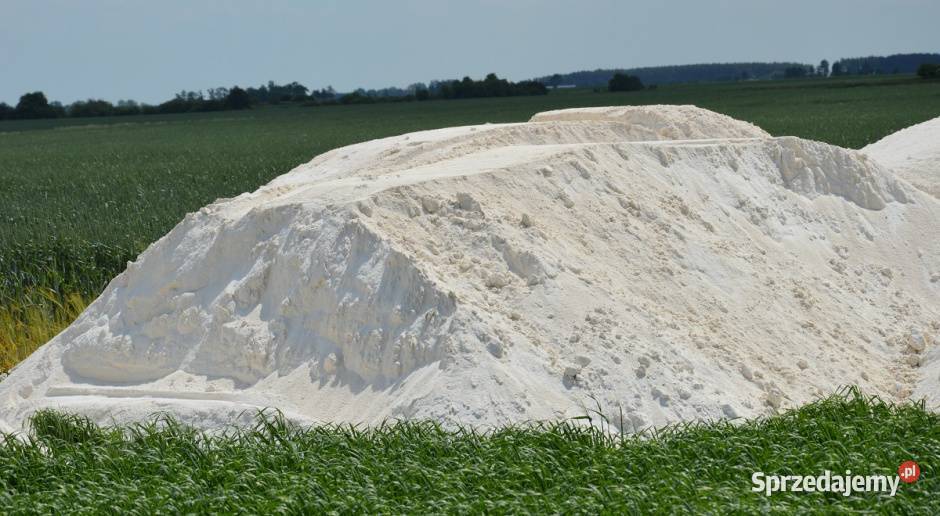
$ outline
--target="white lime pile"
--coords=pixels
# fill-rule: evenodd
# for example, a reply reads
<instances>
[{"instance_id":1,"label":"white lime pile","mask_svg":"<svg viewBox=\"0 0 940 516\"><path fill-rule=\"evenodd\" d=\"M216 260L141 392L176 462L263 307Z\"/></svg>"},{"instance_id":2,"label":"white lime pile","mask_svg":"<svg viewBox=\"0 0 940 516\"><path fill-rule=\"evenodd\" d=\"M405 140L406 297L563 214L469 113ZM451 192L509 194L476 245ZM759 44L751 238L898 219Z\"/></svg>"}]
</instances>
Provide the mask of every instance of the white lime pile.
<instances>
[{"instance_id":1,"label":"white lime pile","mask_svg":"<svg viewBox=\"0 0 940 516\"><path fill-rule=\"evenodd\" d=\"M252 193L216 202L189 216L127 268L73 325L30 357L0 384L0 427L19 429L30 412L42 407L79 411L103 422L141 419L156 411L171 411L188 423L211 428L249 417L252 408L273 406L302 421L375 423L394 418L425 418L480 426L577 416L598 407L626 431L682 420L762 415L801 404L851 383L892 400L926 395L932 404L940 400L940 200L917 190L862 153L791 137L773 138L755 126L689 105L564 110L539 114L528 123L449 128L372 141L327 152Z\"/></svg>"},{"instance_id":2,"label":"white lime pile","mask_svg":"<svg viewBox=\"0 0 940 516\"><path fill-rule=\"evenodd\" d=\"M900 177L940 199L940 117L895 132L861 150L892 170Z\"/></svg>"}]
</instances>

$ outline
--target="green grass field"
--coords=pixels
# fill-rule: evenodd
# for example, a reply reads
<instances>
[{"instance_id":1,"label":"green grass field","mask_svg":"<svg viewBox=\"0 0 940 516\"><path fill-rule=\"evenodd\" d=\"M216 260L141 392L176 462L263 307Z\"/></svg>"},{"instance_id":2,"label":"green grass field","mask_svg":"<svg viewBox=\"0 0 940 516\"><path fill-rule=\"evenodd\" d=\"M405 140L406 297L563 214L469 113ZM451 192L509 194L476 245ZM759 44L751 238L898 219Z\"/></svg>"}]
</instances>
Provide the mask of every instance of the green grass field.
<instances>
[{"instance_id":1,"label":"green grass field","mask_svg":"<svg viewBox=\"0 0 940 516\"><path fill-rule=\"evenodd\" d=\"M369 430L344 427L297 428L274 416L260 417L255 428L211 437L167 420L117 429L102 429L74 416L42 412L34 417L32 439L0 441L0 512L7 514L64 513L357 513L635 513L875 512L936 514L940 509L940 485L934 461L940 456L940 416L917 405L893 406L849 391L775 417L736 425L725 422L692 424L641 436L611 436L572 421L541 427L504 428L489 434L444 430L432 424L408 423ZM862 493L778 492L770 496L752 491L752 473L820 476L827 469L834 474L895 475L899 464L912 458L919 461L922 476L914 484L900 484L894 498L887 493Z\"/></svg>"},{"instance_id":2,"label":"green grass field","mask_svg":"<svg viewBox=\"0 0 940 516\"><path fill-rule=\"evenodd\" d=\"M505 429L489 435L445 431L429 425L404 425L372 431L333 428L295 429L266 419L255 431L210 438L177 425L104 431L64 415L44 414L36 419L32 441L7 440L0 445L0 512L263 512L329 509L340 512L667 512L845 511L940 512L940 485L933 475L940 452L940 419L918 406L893 407L850 393L761 421L738 425L715 423L671 428L653 437L613 439L570 424L534 429ZM135 256L189 213L216 199L251 190L320 153L342 145L422 129L474 123L522 121L539 111L568 107L623 104L691 103L756 123L776 135L795 135L858 148L896 130L940 115L940 84L902 77L669 86L625 94L559 90L547 96L308 108L275 106L240 112L119 118L0 122L0 372L7 370L68 324ZM825 470L891 474L903 459L921 460L922 479L893 498L875 495L780 494L770 498L750 492L750 472L818 474Z\"/></svg>"}]
</instances>

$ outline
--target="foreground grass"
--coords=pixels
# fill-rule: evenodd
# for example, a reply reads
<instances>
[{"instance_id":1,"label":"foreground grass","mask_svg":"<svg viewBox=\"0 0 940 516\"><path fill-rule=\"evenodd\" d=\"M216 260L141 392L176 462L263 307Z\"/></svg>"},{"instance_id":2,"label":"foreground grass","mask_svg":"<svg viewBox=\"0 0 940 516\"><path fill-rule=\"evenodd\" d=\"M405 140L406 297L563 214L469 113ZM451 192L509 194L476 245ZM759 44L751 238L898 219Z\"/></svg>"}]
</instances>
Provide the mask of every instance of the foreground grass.
<instances>
[{"instance_id":1,"label":"foreground grass","mask_svg":"<svg viewBox=\"0 0 940 516\"><path fill-rule=\"evenodd\" d=\"M918 405L891 405L851 390L772 418L735 425L722 422L678 426L645 436L613 437L573 423L503 429L488 434L445 430L433 424L406 423L370 430L341 427L297 428L276 417L260 417L254 429L211 437L166 419L124 428L99 428L78 417L48 412L35 416L29 440L7 437L0 445L0 513L66 512L225 512L257 513L329 511L363 513L490 512L631 512L884 511L903 513L940 513L940 482L935 474L940 453L940 417ZM923 472L916 484L901 484L896 497L878 494L785 493L768 497L751 491L751 473L817 475L828 469L835 474L895 474L901 461L918 460Z\"/></svg>"}]
</instances>

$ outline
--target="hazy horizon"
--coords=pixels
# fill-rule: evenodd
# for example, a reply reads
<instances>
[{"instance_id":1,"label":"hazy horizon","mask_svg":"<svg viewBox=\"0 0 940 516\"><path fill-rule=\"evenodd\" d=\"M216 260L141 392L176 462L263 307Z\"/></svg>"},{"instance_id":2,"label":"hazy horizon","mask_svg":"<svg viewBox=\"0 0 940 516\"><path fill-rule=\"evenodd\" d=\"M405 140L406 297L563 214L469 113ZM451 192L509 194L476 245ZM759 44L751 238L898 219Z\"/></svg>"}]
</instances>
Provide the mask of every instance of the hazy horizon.
<instances>
[{"instance_id":1,"label":"hazy horizon","mask_svg":"<svg viewBox=\"0 0 940 516\"><path fill-rule=\"evenodd\" d=\"M9 24L0 35L0 101L13 105L24 92L42 90L49 99L68 103L89 98L130 99L155 104L171 98L177 91L298 81L311 88L333 87L340 91L377 88L469 76L480 79L489 71L513 80L583 70L722 62L792 61L815 64L824 59L940 51L940 35L933 24L940 18L940 3L925 0L793 1L784 4L760 1L728 0L706 4L689 0L657 3L604 0L576 2L521 0L507 2L480 0L459 2L408 0L394 4L375 1L271 2L169 1L156 5L139 1L103 0L81 4L60 0L20 1L0 0L0 10Z\"/></svg>"}]
</instances>

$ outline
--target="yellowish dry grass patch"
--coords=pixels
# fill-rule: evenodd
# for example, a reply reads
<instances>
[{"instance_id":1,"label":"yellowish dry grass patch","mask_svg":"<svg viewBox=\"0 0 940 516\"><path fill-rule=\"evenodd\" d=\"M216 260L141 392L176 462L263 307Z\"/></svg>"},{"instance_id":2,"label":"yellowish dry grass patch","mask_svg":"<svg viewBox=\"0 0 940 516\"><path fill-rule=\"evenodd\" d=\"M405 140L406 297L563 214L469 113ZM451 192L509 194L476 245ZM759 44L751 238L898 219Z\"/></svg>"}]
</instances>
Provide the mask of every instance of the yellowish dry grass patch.
<instances>
[{"instance_id":1,"label":"yellowish dry grass patch","mask_svg":"<svg viewBox=\"0 0 940 516\"><path fill-rule=\"evenodd\" d=\"M37 289L24 299L41 299L43 302L33 302L26 304L19 304L9 299L0 306L0 374L9 371L14 365L28 357L31 353L50 340L70 324L84 309L88 304L82 296L76 293L61 295L49 289Z\"/></svg>"}]
</instances>

